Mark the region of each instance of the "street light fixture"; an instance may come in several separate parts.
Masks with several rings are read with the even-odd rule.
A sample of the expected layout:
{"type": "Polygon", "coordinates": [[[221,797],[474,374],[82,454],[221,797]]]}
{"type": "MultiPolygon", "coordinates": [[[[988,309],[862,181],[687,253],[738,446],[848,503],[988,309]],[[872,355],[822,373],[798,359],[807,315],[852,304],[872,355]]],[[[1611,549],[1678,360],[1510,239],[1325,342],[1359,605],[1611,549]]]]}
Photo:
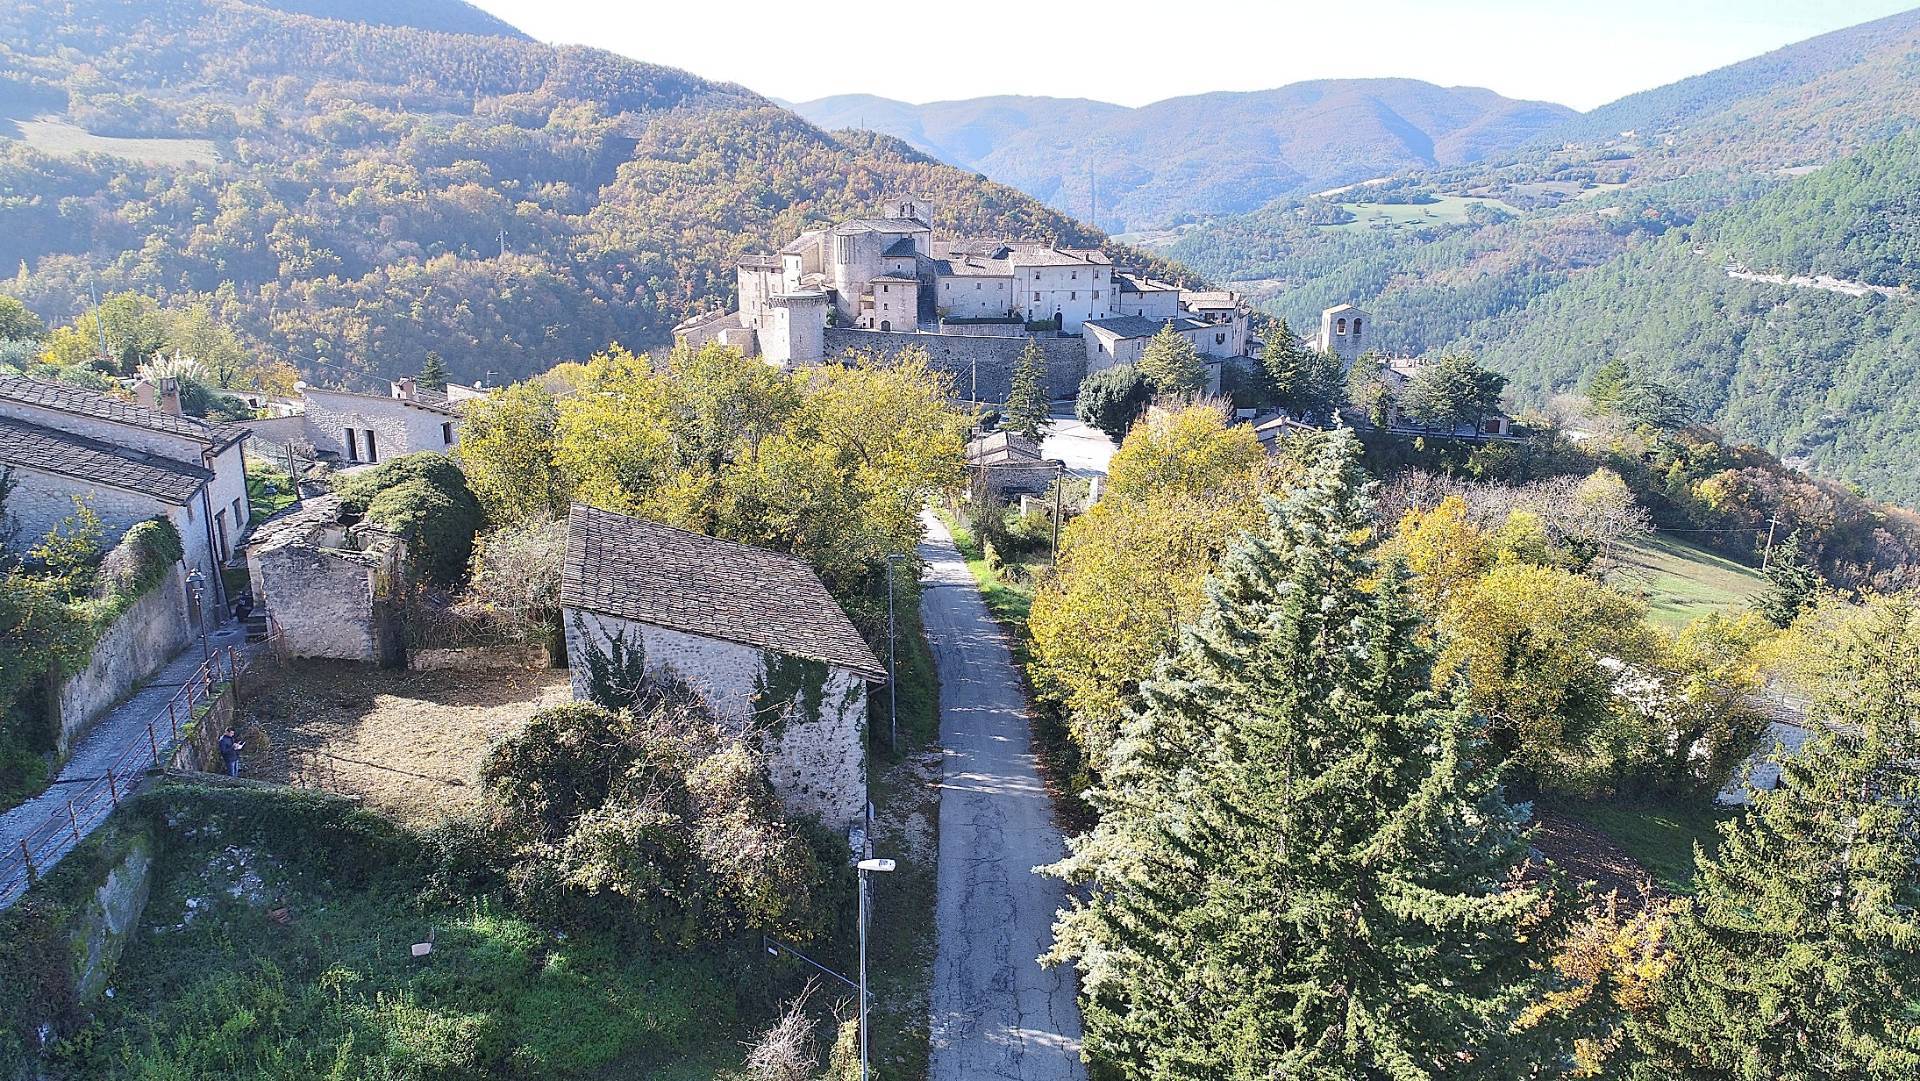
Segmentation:
{"type": "Polygon", "coordinates": [[[857,865],[858,884],[859,996],[859,1041],[861,1081],[867,1081],[868,1075],[867,943],[867,876],[868,872],[891,873],[896,867],[895,860],[882,858],[862,859],[857,865]]]}
{"type": "Polygon", "coordinates": [[[196,567],[189,570],[186,580],[190,593],[190,599],[199,628],[201,644],[203,649],[203,661],[210,671],[211,664],[210,648],[207,629],[207,615],[203,607],[205,577],[200,568],[196,567]]]}

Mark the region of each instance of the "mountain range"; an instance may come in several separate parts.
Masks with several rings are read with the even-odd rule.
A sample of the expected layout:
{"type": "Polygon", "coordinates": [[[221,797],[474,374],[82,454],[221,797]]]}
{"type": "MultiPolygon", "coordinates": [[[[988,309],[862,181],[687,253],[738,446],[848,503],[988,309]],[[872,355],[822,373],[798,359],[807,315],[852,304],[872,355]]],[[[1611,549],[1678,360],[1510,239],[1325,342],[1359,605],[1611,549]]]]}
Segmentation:
{"type": "Polygon", "coordinates": [[[844,95],[797,103],[794,111],[827,130],[858,128],[889,134],[939,159],[974,170],[1115,232],[1177,223],[1208,215],[1253,210],[1279,195],[1322,190],[1408,169],[1469,163],[1510,150],[1577,117],[1572,109],[1544,102],[1512,100],[1480,87],[1442,87],[1412,79],[1333,79],[1303,82],[1267,91],[1210,93],[1169,99],[1136,108],[1083,99],[1003,96],[914,104],[868,95],[844,95]]]}

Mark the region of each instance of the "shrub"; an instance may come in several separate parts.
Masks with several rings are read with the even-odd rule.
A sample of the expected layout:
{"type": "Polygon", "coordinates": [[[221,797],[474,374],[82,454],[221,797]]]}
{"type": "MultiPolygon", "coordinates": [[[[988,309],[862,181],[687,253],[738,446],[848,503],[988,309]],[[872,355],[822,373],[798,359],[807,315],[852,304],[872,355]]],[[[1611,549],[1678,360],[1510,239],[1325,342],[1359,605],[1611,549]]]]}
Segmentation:
{"type": "Polygon", "coordinates": [[[433,583],[448,585],[458,581],[466,572],[483,515],[458,466],[443,454],[424,452],[404,456],[379,467],[346,478],[335,488],[342,500],[342,514],[348,521],[364,520],[399,534],[407,541],[409,564],[433,583]]]}
{"type": "Polygon", "coordinates": [[[1083,422],[1100,430],[1116,441],[1122,440],[1135,421],[1145,409],[1152,396],[1152,387],[1134,365],[1122,364],[1091,374],[1083,381],[1076,404],[1076,416],[1083,422]]]}

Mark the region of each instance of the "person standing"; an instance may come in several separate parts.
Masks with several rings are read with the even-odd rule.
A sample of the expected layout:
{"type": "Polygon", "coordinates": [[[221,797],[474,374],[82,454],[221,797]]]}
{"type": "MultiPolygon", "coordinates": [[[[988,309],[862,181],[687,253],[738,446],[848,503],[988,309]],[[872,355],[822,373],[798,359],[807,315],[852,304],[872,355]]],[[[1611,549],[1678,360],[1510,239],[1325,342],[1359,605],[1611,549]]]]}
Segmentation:
{"type": "Polygon", "coordinates": [[[240,753],[244,745],[237,740],[235,728],[228,727],[217,743],[227,776],[238,778],[240,769],[240,753]]]}

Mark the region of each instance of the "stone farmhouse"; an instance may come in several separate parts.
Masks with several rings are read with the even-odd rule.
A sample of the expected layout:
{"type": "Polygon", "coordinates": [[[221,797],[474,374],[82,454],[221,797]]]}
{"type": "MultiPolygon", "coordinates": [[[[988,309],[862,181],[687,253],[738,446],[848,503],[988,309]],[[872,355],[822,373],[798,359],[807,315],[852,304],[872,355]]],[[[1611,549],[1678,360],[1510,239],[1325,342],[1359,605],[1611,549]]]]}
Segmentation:
{"type": "Polygon", "coordinates": [[[246,427],[218,425],[180,414],[178,388],[162,387],[148,397],[158,408],[63,384],[22,377],[0,377],[0,468],[10,469],[15,487],[6,503],[12,527],[22,543],[32,543],[74,512],[74,499],[84,500],[101,519],[109,547],[132,525],[155,516],[170,520],[182,536],[187,568],[199,571],[204,583],[201,609],[188,612],[196,627],[203,616],[224,610],[228,601],[219,568],[230,561],[251,520],[245,480],[246,427]]]}
{"type": "Polygon", "coordinates": [[[594,666],[625,665],[640,669],[648,680],[676,681],[693,692],[722,724],[757,739],[766,755],[773,785],[788,808],[850,833],[864,828],[868,803],[865,758],[868,684],[883,681],[887,673],[808,564],[795,557],[709,537],[577,504],[570,509],[562,604],[573,691],[578,699],[592,698],[594,666]]]}
{"type": "Polygon", "coordinates": [[[887,355],[914,345],[924,349],[976,397],[1004,398],[1014,363],[1030,341],[1038,341],[1048,357],[1052,395],[1071,396],[1085,374],[1136,358],[1148,339],[1170,322],[1207,357],[1226,360],[1246,353],[1248,307],[1239,293],[1187,290],[1114,265],[1105,251],[1037,241],[934,236],[931,205],[909,196],[888,201],[877,217],[852,219],[803,233],[774,254],[746,256],[736,266],[739,308],[692,317],[675,329],[676,340],[694,347],[717,341],[784,367],[812,365],[852,350],[887,355]]]}
{"type": "Polygon", "coordinates": [[[277,445],[270,455],[284,459],[288,445],[309,448],[313,456],[342,469],[377,464],[412,452],[449,452],[458,442],[461,402],[486,395],[485,389],[449,383],[443,392],[420,387],[411,377],[390,381],[388,394],[370,393],[296,384],[298,399],[275,411],[281,415],[244,423],[264,442],[277,445]]]}

